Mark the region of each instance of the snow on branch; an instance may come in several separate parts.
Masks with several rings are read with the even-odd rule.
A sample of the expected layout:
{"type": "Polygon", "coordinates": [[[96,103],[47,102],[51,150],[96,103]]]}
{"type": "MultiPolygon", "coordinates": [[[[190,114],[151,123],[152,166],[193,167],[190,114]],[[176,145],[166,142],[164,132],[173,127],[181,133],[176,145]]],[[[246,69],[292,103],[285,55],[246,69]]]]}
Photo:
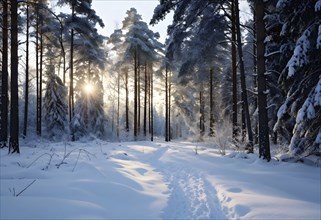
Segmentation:
{"type": "Polygon", "coordinates": [[[299,38],[296,44],[293,54],[286,67],[288,68],[288,77],[292,77],[296,73],[296,69],[299,67],[301,67],[309,62],[308,57],[308,52],[310,48],[310,43],[308,38],[310,37],[311,33],[310,29],[308,27],[308,29],[304,31],[303,35],[299,38]]]}
{"type": "Polygon", "coordinates": [[[285,7],[288,2],[288,0],[279,0],[277,3],[276,7],[277,9],[281,9],[285,7]]]}
{"type": "Polygon", "coordinates": [[[276,54],[280,54],[283,52],[280,50],[276,50],[278,51],[274,51],[264,55],[266,58],[267,58],[276,54]]]}
{"type": "Polygon", "coordinates": [[[277,113],[277,118],[280,119],[284,116],[283,115],[287,112],[288,107],[287,106],[287,102],[286,102],[283,104],[282,105],[279,109],[277,113]]]}
{"type": "Polygon", "coordinates": [[[298,112],[296,119],[296,123],[298,124],[302,122],[304,119],[305,118],[311,119],[315,117],[315,109],[312,102],[311,97],[307,98],[302,107],[298,112]]]}
{"type": "Polygon", "coordinates": [[[321,0],[318,0],[315,5],[315,12],[317,12],[321,11],[321,0]]]}
{"type": "Polygon", "coordinates": [[[301,123],[305,118],[309,119],[313,119],[314,118],[316,114],[315,109],[316,106],[321,106],[321,78],[320,78],[318,83],[313,91],[311,92],[309,96],[305,101],[303,105],[299,111],[296,118],[296,123],[301,123]]]}

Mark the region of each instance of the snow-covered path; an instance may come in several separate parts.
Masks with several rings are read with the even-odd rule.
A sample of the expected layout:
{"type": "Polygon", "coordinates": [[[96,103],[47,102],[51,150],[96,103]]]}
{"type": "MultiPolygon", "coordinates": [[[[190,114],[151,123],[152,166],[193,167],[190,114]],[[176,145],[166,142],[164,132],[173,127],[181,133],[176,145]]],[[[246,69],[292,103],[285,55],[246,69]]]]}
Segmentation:
{"type": "Polygon", "coordinates": [[[195,154],[195,144],[188,142],[144,142],[110,143],[99,141],[94,141],[83,143],[26,143],[21,149],[21,155],[8,155],[5,149],[0,150],[0,179],[1,183],[0,194],[0,219],[80,219],[108,218],[115,219],[248,219],[266,218],[271,219],[320,219],[321,215],[320,210],[321,201],[320,194],[320,168],[312,167],[300,164],[283,163],[275,161],[268,163],[259,159],[254,155],[248,155],[241,153],[231,153],[227,156],[220,156],[217,150],[198,145],[198,154],[195,154]],[[21,192],[28,184],[36,180],[29,188],[21,192]]]}
{"type": "Polygon", "coordinates": [[[220,208],[220,204],[217,197],[217,193],[213,186],[207,182],[203,176],[194,170],[185,170],[173,169],[173,174],[167,174],[164,176],[170,177],[165,181],[169,183],[170,194],[169,195],[167,205],[163,211],[162,217],[165,219],[178,219],[184,216],[189,219],[226,219],[220,208]]]}
{"type": "MultiPolygon", "coordinates": [[[[217,193],[215,189],[206,179],[201,170],[198,170],[187,164],[176,163],[175,161],[168,160],[171,154],[175,154],[179,152],[177,148],[159,145],[154,146],[158,149],[150,155],[146,155],[145,152],[146,148],[150,148],[150,146],[144,146],[142,151],[144,155],[139,156],[141,162],[135,161],[135,163],[140,163],[142,167],[141,160],[145,163],[143,166],[154,167],[155,171],[159,173],[162,177],[162,180],[166,183],[168,190],[167,204],[162,211],[161,217],[165,219],[180,219],[183,217],[189,219],[226,219],[226,217],[222,211],[217,196],[216,198],[217,193]]],[[[133,163],[132,161],[124,170],[129,170],[133,163]]],[[[134,146],[133,149],[142,149],[142,146],[134,146]]],[[[190,148],[190,154],[192,149],[190,148]]]]}

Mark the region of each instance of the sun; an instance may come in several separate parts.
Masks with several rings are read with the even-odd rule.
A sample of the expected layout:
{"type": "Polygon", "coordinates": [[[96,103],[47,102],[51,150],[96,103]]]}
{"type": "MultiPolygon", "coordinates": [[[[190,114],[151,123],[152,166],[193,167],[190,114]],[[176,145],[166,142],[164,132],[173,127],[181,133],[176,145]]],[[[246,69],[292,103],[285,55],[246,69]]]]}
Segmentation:
{"type": "Polygon", "coordinates": [[[85,93],[88,94],[93,94],[94,90],[94,86],[92,84],[88,83],[86,84],[85,84],[83,88],[85,93]]]}

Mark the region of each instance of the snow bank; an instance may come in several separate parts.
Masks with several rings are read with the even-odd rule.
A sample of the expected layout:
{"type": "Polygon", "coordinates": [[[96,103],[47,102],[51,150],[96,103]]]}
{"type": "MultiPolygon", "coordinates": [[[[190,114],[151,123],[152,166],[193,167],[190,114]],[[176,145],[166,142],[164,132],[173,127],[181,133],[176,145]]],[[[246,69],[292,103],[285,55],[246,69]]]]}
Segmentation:
{"type": "Polygon", "coordinates": [[[302,164],[280,162],[273,160],[269,163],[261,160],[254,154],[247,154],[240,152],[227,152],[227,156],[220,156],[219,149],[205,147],[207,144],[184,142],[154,142],[110,143],[100,141],[65,143],[28,143],[21,147],[21,155],[7,155],[7,149],[0,149],[0,200],[1,204],[0,213],[0,219],[137,219],[262,219],[320,219],[320,167],[313,167],[302,164]],[[198,146],[198,154],[194,153],[198,146]]]}

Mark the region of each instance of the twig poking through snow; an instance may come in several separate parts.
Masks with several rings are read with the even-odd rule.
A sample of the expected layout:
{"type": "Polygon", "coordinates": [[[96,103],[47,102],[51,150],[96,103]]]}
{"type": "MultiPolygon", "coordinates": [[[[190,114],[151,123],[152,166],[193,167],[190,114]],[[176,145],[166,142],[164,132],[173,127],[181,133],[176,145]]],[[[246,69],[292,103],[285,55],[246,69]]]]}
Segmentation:
{"type": "Polygon", "coordinates": [[[45,155],[48,155],[50,158],[46,168],[48,169],[49,166],[51,162],[53,156],[55,155],[59,157],[60,156],[55,153],[49,154],[50,153],[45,153],[41,155],[37,158],[30,164],[26,167],[29,168],[38,160],[45,155]]]}
{"type": "Polygon", "coordinates": [[[88,155],[90,155],[96,158],[97,157],[93,154],[83,149],[79,149],[79,151],[78,155],[77,160],[72,170],[73,173],[75,169],[79,159],[81,151],[84,151],[86,154],[89,160],[90,160],[90,156],[88,155]]]}
{"type": "Polygon", "coordinates": [[[36,179],[34,180],[27,186],[16,195],[17,198],[19,195],[21,195],[21,193],[25,191],[27,189],[33,184],[35,183],[36,179]]]}
{"type": "Polygon", "coordinates": [[[73,173],[75,169],[79,159],[81,151],[81,150],[80,148],[76,162],[72,170],[73,173]]]}

